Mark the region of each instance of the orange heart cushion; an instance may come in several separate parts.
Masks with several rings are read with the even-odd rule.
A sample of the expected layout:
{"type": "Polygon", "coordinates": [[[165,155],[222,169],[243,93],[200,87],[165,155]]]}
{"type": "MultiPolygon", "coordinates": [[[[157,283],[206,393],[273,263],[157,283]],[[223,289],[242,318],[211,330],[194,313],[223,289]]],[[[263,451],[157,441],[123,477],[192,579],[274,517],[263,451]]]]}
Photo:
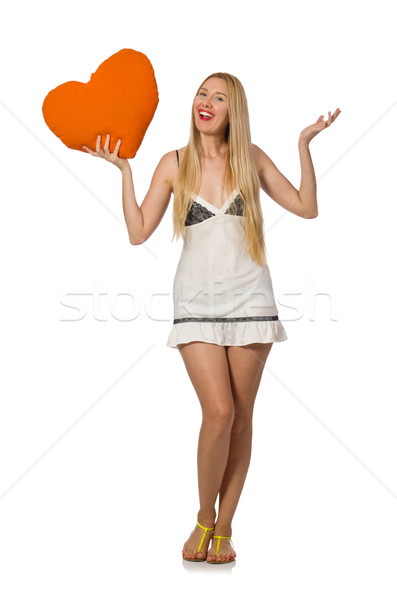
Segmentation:
{"type": "Polygon", "coordinates": [[[83,144],[95,152],[97,135],[102,134],[101,145],[103,149],[106,134],[110,134],[109,148],[112,153],[119,138],[122,141],[118,155],[122,158],[133,158],[140,146],[147,129],[153,117],[159,101],[157,85],[152,65],[145,54],[131,49],[122,49],[103,62],[91,76],[90,80],[86,83],[71,81],[61,84],[49,92],[44,100],[42,108],[44,120],[53,133],[68,147],[87,153],[82,148],[83,144]]]}

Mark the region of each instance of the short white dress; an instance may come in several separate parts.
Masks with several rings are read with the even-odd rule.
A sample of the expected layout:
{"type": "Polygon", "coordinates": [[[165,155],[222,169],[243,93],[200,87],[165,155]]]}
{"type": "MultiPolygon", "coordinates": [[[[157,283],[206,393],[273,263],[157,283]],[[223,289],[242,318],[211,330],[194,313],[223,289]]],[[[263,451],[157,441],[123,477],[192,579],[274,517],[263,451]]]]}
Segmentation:
{"type": "Polygon", "coordinates": [[[243,203],[238,190],[234,190],[221,208],[216,207],[196,194],[185,221],[186,233],[180,258],[174,278],[173,289],[174,320],[166,345],[177,349],[177,344],[198,341],[227,346],[241,346],[256,342],[280,342],[288,339],[286,332],[278,316],[278,310],[275,302],[270,272],[267,264],[259,265],[245,250],[243,203]],[[230,208],[235,204],[234,211],[230,208]]]}

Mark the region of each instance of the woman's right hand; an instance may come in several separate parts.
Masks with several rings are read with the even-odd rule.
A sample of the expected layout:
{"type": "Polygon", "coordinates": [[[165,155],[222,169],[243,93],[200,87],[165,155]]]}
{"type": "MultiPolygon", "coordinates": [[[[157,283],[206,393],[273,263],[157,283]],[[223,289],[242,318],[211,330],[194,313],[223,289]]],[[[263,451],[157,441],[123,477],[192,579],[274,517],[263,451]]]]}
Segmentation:
{"type": "Polygon", "coordinates": [[[118,155],[121,143],[121,139],[119,139],[114,149],[113,153],[110,153],[109,148],[110,138],[110,134],[107,134],[106,140],[104,145],[104,149],[101,148],[101,135],[97,135],[96,148],[96,152],[93,151],[86,146],[82,146],[87,152],[93,156],[100,157],[114,164],[121,170],[128,164],[128,160],[120,158],[118,155]]]}

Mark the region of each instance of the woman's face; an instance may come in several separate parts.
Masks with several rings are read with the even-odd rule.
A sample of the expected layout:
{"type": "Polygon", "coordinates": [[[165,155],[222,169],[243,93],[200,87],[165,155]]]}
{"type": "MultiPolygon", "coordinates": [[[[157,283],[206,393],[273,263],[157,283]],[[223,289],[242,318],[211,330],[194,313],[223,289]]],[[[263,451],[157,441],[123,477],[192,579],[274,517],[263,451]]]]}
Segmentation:
{"type": "Polygon", "coordinates": [[[223,133],[229,121],[228,101],[226,84],[224,80],[219,78],[211,77],[203,83],[203,87],[199,89],[193,103],[194,120],[197,128],[200,132],[207,133],[223,133]],[[203,111],[208,114],[200,115],[203,111]]]}

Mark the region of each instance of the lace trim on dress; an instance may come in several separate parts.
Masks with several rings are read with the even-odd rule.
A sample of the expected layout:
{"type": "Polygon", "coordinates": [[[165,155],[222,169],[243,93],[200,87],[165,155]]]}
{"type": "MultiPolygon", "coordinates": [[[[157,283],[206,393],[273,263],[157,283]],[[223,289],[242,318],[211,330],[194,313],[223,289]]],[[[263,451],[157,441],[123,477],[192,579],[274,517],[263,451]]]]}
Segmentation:
{"type": "Polygon", "coordinates": [[[193,317],[177,318],[173,320],[174,324],[185,322],[198,322],[196,321],[205,322],[216,322],[255,321],[265,321],[270,320],[274,321],[279,319],[278,314],[273,316],[256,316],[234,317],[193,317]]]}
{"type": "Polygon", "coordinates": [[[196,224],[216,215],[210,211],[199,203],[194,200],[188,212],[185,222],[185,226],[196,224]]]}
{"type": "Polygon", "coordinates": [[[240,195],[237,195],[236,197],[225,212],[225,214],[232,214],[238,216],[243,216],[243,209],[244,205],[240,195]]]}
{"type": "MultiPolygon", "coordinates": [[[[196,224],[201,222],[211,217],[215,216],[215,214],[209,210],[200,203],[194,200],[189,210],[185,221],[185,225],[188,226],[196,224]]],[[[244,216],[244,204],[239,194],[236,197],[223,214],[226,214],[238,216],[244,216]]]]}

